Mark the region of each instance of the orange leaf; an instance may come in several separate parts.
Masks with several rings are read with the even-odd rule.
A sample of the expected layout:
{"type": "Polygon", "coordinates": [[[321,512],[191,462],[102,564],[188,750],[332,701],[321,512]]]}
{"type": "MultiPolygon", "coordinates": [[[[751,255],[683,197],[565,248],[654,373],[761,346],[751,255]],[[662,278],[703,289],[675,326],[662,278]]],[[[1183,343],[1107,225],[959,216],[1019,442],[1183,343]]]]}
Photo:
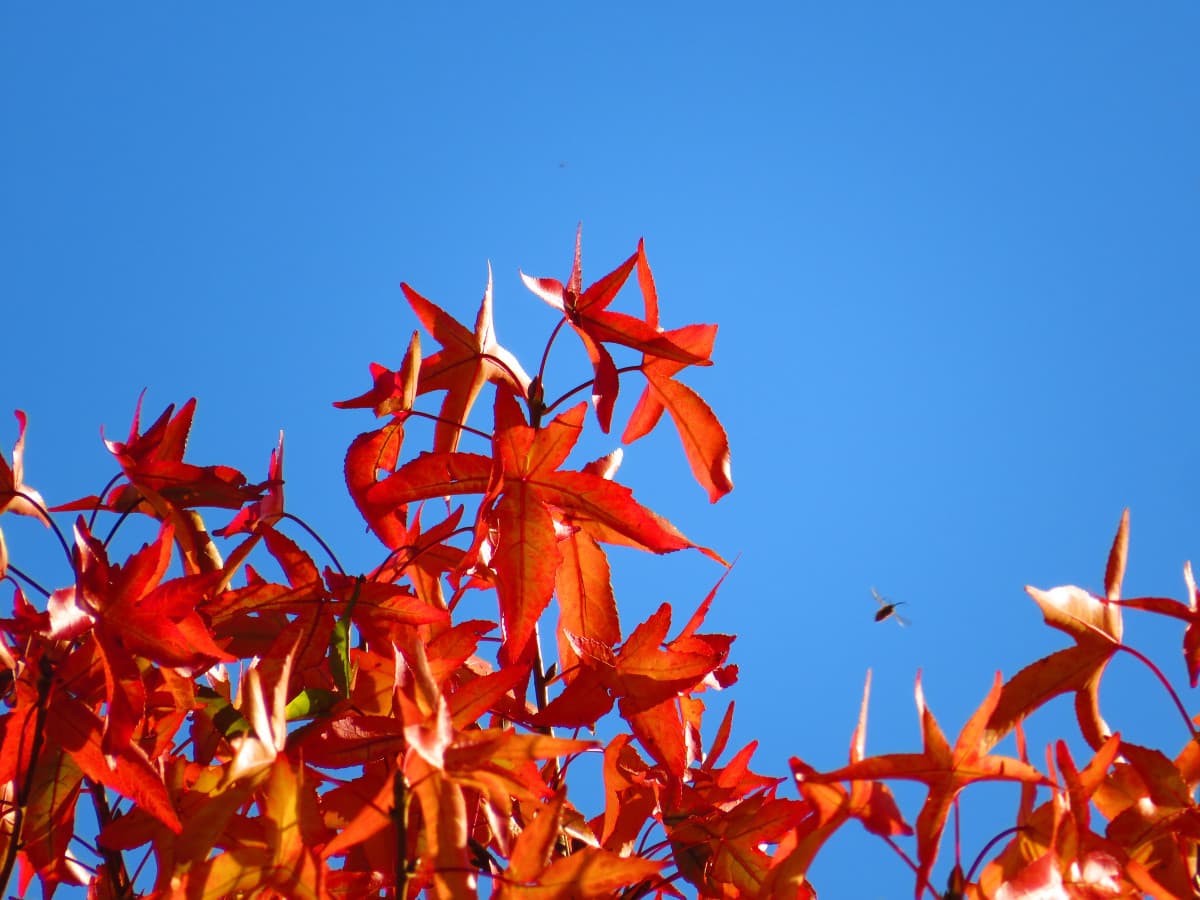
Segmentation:
{"type": "Polygon", "coordinates": [[[574,529],[561,536],[557,545],[562,557],[555,578],[555,592],[559,605],[558,640],[560,671],[568,682],[576,676],[571,670],[577,665],[579,658],[573,647],[573,641],[580,638],[599,643],[611,648],[621,641],[618,613],[610,577],[608,558],[595,539],[581,529],[574,529]]]}
{"type": "Polygon", "coordinates": [[[400,287],[423,325],[442,345],[442,349],[421,362],[417,392],[421,394],[441,390],[446,391],[435,432],[434,452],[454,452],[473,405],[483,385],[489,381],[507,385],[524,397],[531,381],[515,357],[498,343],[492,316],[492,273],[489,265],[487,283],[473,333],[444,311],[404,283],[400,287]]]}
{"type": "Polygon", "coordinates": [[[535,625],[552,598],[560,558],[553,520],[549,513],[522,480],[507,485],[495,511],[495,523],[498,533],[498,541],[492,561],[496,574],[501,620],[505,632],[500,654],[501,664],[506,665],[520,659],[533,635],[535,625]]]}
{"type": "Polygon", "coordinates": [[[69,847],[75,830],[75,809],[84,773],[70,754],[52,746],[43,749],[33,769],[25,811],[22,837],[24,854],[52,892],[54,884],[63,883],[78,885],[88,883],[87,872],[75,861],[69,847]]]}
{"type": "Polygon", "coordinates": [[[985,742],[985,727],[1001,697],[1001,678],[998,672],[994,684],[988,695],[963,728],[953,748],[949,744],[932,714],[926,707],[919,674],[916,683],[916,698],[924,739],[924,751],[919,754],[893,754],[866,758],[834,771],[806,776],[808,781],[817,782],[872,780],[893,778],[920,781],[928,787],[928,795],[917,820],[918,860],[917,897],[926,888],[949,811],[954,799],[961,790],[973,782],[987,780],[1022,782],[1049,785],[1049,781],[1038,771],[1019,759],[986,755],[990,745],[985,742]]]}
{"type": "Polygon", "coordinates": [[[571,900],[578,897],[587,900],[601,900],[620,895],[621,889],[640,884],[655,877],[665,864],[661,861],[622,856],[603,849],[585,847],[567,856],[558,858],[540,875],[536,885],[522,891],[519,896],[547,900],[571,900]]]}
{"type": "Polygon", "coordinates": [[[89,778],[113,788],[144,808],[175,833],[180,833],[182,826],[168,796],[163,780],[136,744],[129,744],[114,751],[115,765],[110,766],[101,747],[102,722],[97,715],[77,700],[62,698],[55,703],[46,721],[47,736],[67,752],[89,778]]]}
{"type": "Polygon", "coordinates": [[[1107,662],[1120,646],[1122,627],[1120,606],[1100,599],[1078,587],[1068,586],[1043,591],[1028,586],[1026,590],[1042,609],[1046,623],[1067,633],[1076,641],[1076,645],[1044,657],[1017,673],[1004,687],[988,725],[984,741],[986,747],[994,746],[1023,718],[1054,697],[1069,691],[1075,692],[1077,717],[1084,736],[1093,749],[1098,749],[1108,737],[1099,709],[1099,682],[1107,662]]]}
{"type": "Polygon", "coordinates": [[[671,416],[679,433],[685,453],[695,479],[708,493],[710,502],[715,502],[734,489],[731,474],[731,458],[728,438],[721,423],[708,405],[691,388],[673,379],[652,377],[648,389],[671,416]]]}
{"type": "MultiPolygon", "coordinates": [[[[603,343],[613,343],[640,350],[648,356],[661,357],[688,365],[710,365],[709,360],[675,344],[653,323],[607,310],[644,253],[641,248],[619,266],[586,289],[581,286],[581,228],[577,233],[573,264],[567,285],[551,278],[534,278],[521,273],[521,278],[529,289],[552,307],[560,311],[579,336],[592,362],[594,371],[593,400],[602,430],[608,432],[619,385],[615,364],[603,343]]],[[[652,311],[656,319],[657,301],[655,297],[652,311]]],[[[647,301],[647,311],[651,314],[651,303],[647,301]]]]}

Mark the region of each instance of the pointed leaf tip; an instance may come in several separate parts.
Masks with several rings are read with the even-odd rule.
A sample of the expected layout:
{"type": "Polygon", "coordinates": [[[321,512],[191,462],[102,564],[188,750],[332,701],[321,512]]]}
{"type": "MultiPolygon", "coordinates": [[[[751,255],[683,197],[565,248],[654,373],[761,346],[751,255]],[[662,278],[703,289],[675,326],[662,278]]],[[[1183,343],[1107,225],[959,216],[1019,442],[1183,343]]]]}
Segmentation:
{"type": "Polygon", "coordinates": [[[1129,508],[1124,509],[1109,556],[1106,568],[1105,579],[1106,598],[1110,601],[1116,601],[1120,599],[1120,591],[1124,576],[1127,561],[1129,537],[1129,508]]]}

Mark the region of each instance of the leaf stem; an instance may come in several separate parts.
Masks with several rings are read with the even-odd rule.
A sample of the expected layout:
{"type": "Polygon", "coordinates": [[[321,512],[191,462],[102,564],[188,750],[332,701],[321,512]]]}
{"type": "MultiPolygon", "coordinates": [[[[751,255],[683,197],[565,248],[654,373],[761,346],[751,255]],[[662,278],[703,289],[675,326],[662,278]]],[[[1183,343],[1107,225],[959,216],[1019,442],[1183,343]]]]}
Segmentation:
{"type": "Polygon", "coordinates": [[[443,538],[429,542],[423,545],[411,544],[404,544],[391,551],[387,557],[372,572],[371,580],[373,581],[395,557],[403,551],[414,550],[413,554],[399,566],[395,576],[397,578],[421,555],[449,539],[460,534],[471,534],[474,530],[473,526],[467,526],[452,531],[443,538]]]}
{"type": "Polygon", "coordinates": [[[345,575],[345,571],[333,550],[329,546],[319,535],[319,534],[302,519],[294,514],[287,512],[283,512],[280,517],[293,521],[307,532],[322,548],[330,558],[340,574],[345,575]]]}
{"type": "Polygon", "coordinates": [[[973,880],[977,869],[991,849],[995,845],[1001,840],[1010,835],[1019,833],[1027,827],[1022,825],[1017,825],[1006,829],[995,835],[981,850],[972,864],[967,874],[966,879],[968,883],[973,880]]]}
{"type": "Polygon", "coordinates": [[[97,504],[93,510],[88,523],[89,530],[93,530],[95,526],[96,520],[99,512],[105,509],[104,503],[104,499],[110,489],[122,478],[124,473],[123,472],[115,475],[108,481],[97,496],[97,504]]]}
{"type": "Polygon", "coordinates": [[[544,380],[549,354],[552,346],[563,326],[567,321],[564,312],[564,317],[557,322],[550,336],[547,341],[539,367],[538,371],[537,380],[538,385],[544,390],[544,380]]]}
{"type": "Polygon", "coordinates": [[[481,353],[480,358],[491,362],[504,370],[509,376],[515,384],[520,385],[521,380],[508,364],[503,360],[491,354],[485,353],[481,353]]]}
{"type": "Polygon", "coordinates": [[[458,429],[472,434],[490,442],[494,436],[488,433],[467,425],[439,415],[418,410],[413,410],[409,413],[411,417],[423,418],[436,422],[450,425],[458,429]]]}
{"type": "Polygon", "coordinates": [[[8,571],[14,574],[23,580],[31,587],[45,597],[49,597],[51,593],[40,584],[13,564],[9,563],[7,567],[8,571]]]}
{"type": "Polygon", "coordinates": [[[34,506],[42,515],[45,521],[54,532],[67,558],[69,564],[73,565],[73,560],[70,548],[64,536],[58,526],[51,517],[48,509],[28,494],[22,491],[15,491],[14,495],[24,499],[34,506]]]}
{"type": "MultiPolygon", "coordinates": [[[[594,384],[594,378],[580,384],[563,394],[552,403],[544,408],[544,412],[549,413],[576,394],[594,384]]],[[[620,367],[616,371],[616,375],[626,374],[631,372],[642,371],[642,365],[620,367]]]]}
{"type": "Polygon", "coordinates": [[[1146,665],[1162,684],[1174,703],[1189,730],[1193,740],[1200,737],[1200,733],[1194,725],[1181,700],[1169,681],[1158,667],[1147,657],[1139,651],[1120,642],[1116,647],[1129,653],[1146,665]]]}
{"type": "Polygon", "coordinates": [[[102,542],[104,547],[107,548],[114,537],[118,529],[142,501],[140,497],[137,504],[120,513],[116,521],[112,526],[108,534],[102,542]]]}

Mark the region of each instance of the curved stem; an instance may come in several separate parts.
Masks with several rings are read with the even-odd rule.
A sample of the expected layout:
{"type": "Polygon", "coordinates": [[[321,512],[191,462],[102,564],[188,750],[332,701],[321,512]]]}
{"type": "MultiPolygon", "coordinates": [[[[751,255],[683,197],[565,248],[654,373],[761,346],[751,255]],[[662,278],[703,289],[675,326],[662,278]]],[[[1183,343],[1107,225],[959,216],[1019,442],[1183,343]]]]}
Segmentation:
{"type": "Polygon", "coordinates": [[[333,550],[329,546],[319,535],[316,531],[312,528],[301,518],[291,513],[285,512],[280,517],[293,521],[306,531],[322,548],[330,558],[340,574],[345,575],[345,571],[333,550]]]}
{"type": "Polygon", "coordinates": [[[1148,658],[1140,652],[1133,648],[1124,644],[1118,644],[1117,648],[1129,653],[1146,665],[1162,684],[1175,705],[1188,728],[1193,739],[1200,738],[1200,734],[1175,690],[1160,669],[1148,658]]]}
{"type": "Polygon", "coordinates": [[[50,592],[20,569],[13,564],[9,563],[7,567],[8,571],[19,577],[35,590],[45,597],[50,597],[50,592]]]}
{"type": "Polygon", "coordinates": [[[490,442],[493,436],[490,434],[462,423],[457,422],[439,415],[416,410],[413,410],[408,414],[412,417],[423,418],[436,422],[450,425],[460,430],[473,434],[490,442]]]}
{"type": "Polygon", "coordinates": [[[656,881],[645,881],[631,887],[622,892],[622,897],[627,897],[633,900],[650,895],[650,891],[655,891],[667,886],[682,877],[682,872],[677,871],[669,876],[659,876],[656,881]]]}
{"type": "Polygon", "coordinates": [[[544,377],[550,351],[552,346],[563,326],[568,320],[564,317],[557,322],[550,336],[547,341],[539,367],[537,377],[538,384],[544,386],[544,377]]]}
{"type": "Polygon", "coordinates": [[[473,527],[467,526],[452,531],[443,538],[422,545],[404,544],[390,552],[383,562],[376,567],[375,573],[381,572],[386,565],[395,557],[402,552],[408,550],[416,551],[400,567],[397,573],[397,577],[415,561],[419,556],[458,534],[469,534],[475,531],[473,527]]]}
{"type": "Polygon", "coordinates": [[[491,354],[481,353],[480,358],[491,362],[506,372],[515,384],[519,385],[522,382],[520,378],[504,360],[491,354]]]}
{"type": "Polygon", "coordinates": [[[131,876],[131,883],[135,883],[149,860],[153,852],[153,844],[146,851],[138,865],[131,876]]]}
{"type": "Polygon", "coordinates": [[[119,473],[111,478],[102,489],[99,494],[97,500],[97,504],[91,515],[88,525],[89,530],[94,529],[96,520],[98,513],[104,509],[105,497],[110,489],[123,477],[123,473],[119,473]]]}
{"type": "Polygon", "coordinates": [[[45,522],[53,531],[57,537],[69,563],[73,566],[73,560],[70,548],[64,536],[58,526],[50,516],[49,511],[40,503],[34,498],[22,491],[14,491],[15,495],[24,499],[36,508],[41,514],[45,522]]]}
{"type": "Polygon", "coordinates": [[[122,512],[116,521],[112,526],[108,534],[102,542],[104,547],[107,548],[114,537],[118,529],[123,523],[133,512],[142,501],[144,499],[140,497],[136,504],[129,509],[122,512]]]}
{"type": "Polygon", "coordinates": [[[968,883],[973,880],[976,870],[994,845],[995,845],[1001,840],[1010,835],[1019,833],[1025,830],[1026,826],[1017,825],[1006,829],[1000,832],[991,839],[981,850],[974,861],[967,874],[966,879],[968,883]]]}
{"type": "MultiPolygon", "coordinates": [[[[574,395],[594,384],[594,379],[583,382],[565,393],[544,408],[544,412],[548,413],[552,411],[574,395]]],[[[642,365],[628,366],[622,367],[616,370],[616,374],[619,375],[637,371],[642,371],[642,365]]]]}
{"type": "MultiPolygon", "coordinates": [[[[919,876],[919,869],[917,865],[895,841],[890,835],[882,834],[880,836],[888,845],[909,867],[915,875],[919,876]]],[[[933,891],[935,900],[938,900],[938,896],[929,883],[924,886],[929,890],[933,891]]]]}

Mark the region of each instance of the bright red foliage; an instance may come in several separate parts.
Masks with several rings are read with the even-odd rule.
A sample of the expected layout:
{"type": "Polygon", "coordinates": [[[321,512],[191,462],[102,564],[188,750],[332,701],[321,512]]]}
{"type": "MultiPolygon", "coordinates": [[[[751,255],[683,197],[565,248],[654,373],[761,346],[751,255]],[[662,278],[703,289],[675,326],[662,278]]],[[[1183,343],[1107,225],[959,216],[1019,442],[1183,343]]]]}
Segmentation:
{"type": "Polygon", "coordinates": [[[646,384],[621,434],[631,444],[671,417],[693,477],[714,503],[732,489],[728,438],[715,414],[680,375],[711,362],[716,325],[661,326],[657,288],[643,246],[611,272],[584,289],[578,236],[568,281],[521,276],[560,316],[533,377],[496,338],[490,273],[473,330],[406,284],[402,291],[438,348],[426,356],[415,332],[398,370],[372,363],[370,389],[335,406],[370,410],[385,422],[349,442],[344,473],[350,495],[382,548],[369,571],[346,573],[328,547],[285,507],[282,436],[258,485],[231,467],[183,461],[196,401],[169,408],[142,434],[139,401],[127,441],[106,441],[120,472],[101,493],[50,508],[24,480],[26,417],[20,411],[12,464],[0,455],[0,512],[33,516],[59,530],[53,511],[80,512],[67,541],[69,581],[34,604],[23,591],[40,587],[9,559],[0,532],[0,578],[14,583],[12,615],[0,621],[0,681],[7,710],[0,715],[0,884],[86,884],[91,898],[356,897],[584,897],[816,898],[808,873],[823,846],[852,819],[883,840],[912,867],[916,896],[991,898],[1193,896],[1200,835],[1200,741],[1180,700],[1186,740],[1174,755],[1122,741],[1101,716],[1099,687],[1110,658],[1123,649],[1123,607],[1182,621],[1184,658],[1194,687],[1200,667],[1200,599],[1187,567],[1187,599],[1120,598],[1130,532],[1124,515],[1107,562],[1103,598],[1073,586],[1029,591],[1048,622],[1073,642],[994,686],[950,745],[916,683],[922,751],[866,755],[866,690],[847,765],[824,773],[793,757],[790,780],[752,772],[753,741],[727,758],[734,705],[710,729],[705,696],[737,681],[730,635],[702,632],[716,586],[680,628],[670,603],[631,628],[621,625],[606,546],[617,545],[657,554],[696,549],[723,567],[719,554],[696,545],[616,480],[621,450],[594,461],[573,460],[589,414],[570,398],[589,388],[600,430],[610,431],[622,376],[641,374],[646,384]],[[940,896],[932,884],[944,832],[959,796],[980,781],[1014,781],[1021,793],[1004,846],[977,872],[955,860],[940,896]],[[1058,740],[1041,769],[1029,763],[1019,725],[1052,697],[1073,694],[1079,734],[1095,754],[1081,769],[1058,740]],[[581,339],[594,377],[551,400],[545,364],[564,324],[581,339]],[[585,814],[578,806],[577,757],[598,754],[604,806],[585,814]],[[96,527],[102,513],[121,529],[149,521],[146,543],[123,559],[96,527]],[[893,778],[921,782],[927,797],[910,827],[886,783],[893,778]],[[405,427],[414,416],[436,422],[430,450],[410,452],[405,427]],[[634,271],[644,311],[641,317],[610,309],[634,271]],[[458,606],[468,592],[495,599],[494,616],[467,619],[458,606]],[[82,801],[94,811],[93,858],[76,858],[89,818],[76,815],[82,801]],[[224,509],[225,525],[210,533],[199,510],[224,509]],[[304,546],[312,537],[333,560],[322,570],[304,546]],[[1017,757],[993,753],[999,740],[1017,733],[1017,757]],[[442,393],[436,413],[417,406],[428,393],[442,393]],[[620,369],[612,354],[631,352],[639,359],[620,369]],[[283,576],[272,581],[260,572],[264,559],[283,576]],[[897,841],[916,835],[913,859],[897,841]]]}

